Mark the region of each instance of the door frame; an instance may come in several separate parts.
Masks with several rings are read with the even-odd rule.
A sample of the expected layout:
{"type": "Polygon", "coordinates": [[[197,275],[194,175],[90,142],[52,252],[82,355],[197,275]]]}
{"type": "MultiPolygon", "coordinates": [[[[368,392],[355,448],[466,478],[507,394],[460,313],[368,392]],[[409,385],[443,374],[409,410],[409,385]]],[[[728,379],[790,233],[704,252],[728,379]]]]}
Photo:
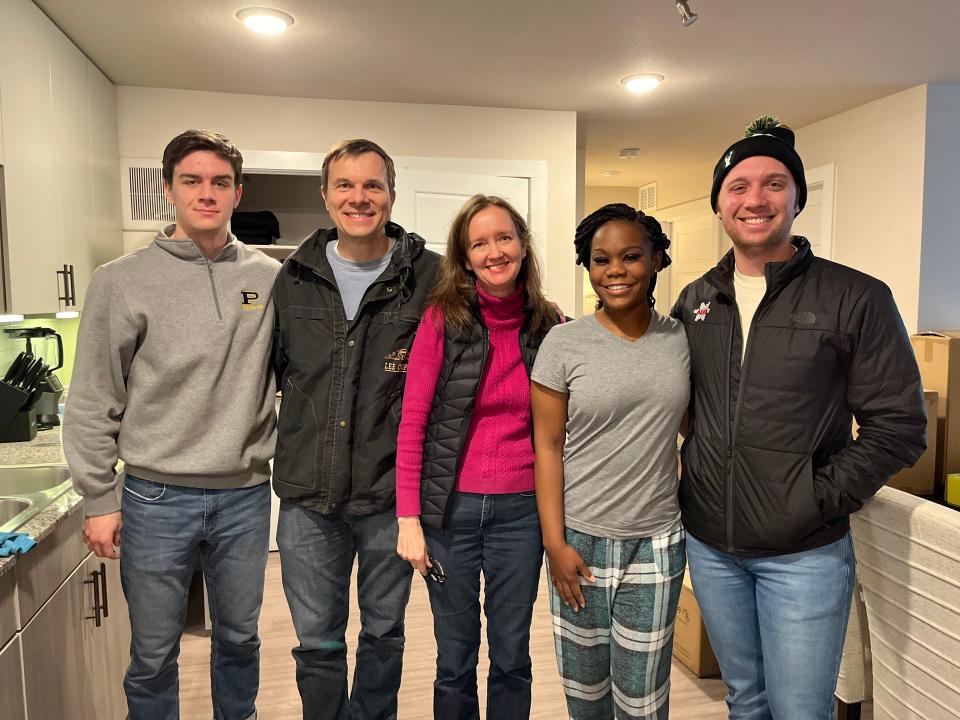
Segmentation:
{"type": "MultiPolygon", "coordinates": [[[[548,229],[547,162],[538,160],[500,160],[413,156],[392,156],[396,168],[402,169],[486,175],[527,179],[529,183],[529,210],[528,223],[544,268],[546,268],[548,251],[547,233],[548,229]]],[[[289,174],[320,175],[325,154],[321,153],[286,151],[244,151],[244,170],[261,174],[289,174]]]]}

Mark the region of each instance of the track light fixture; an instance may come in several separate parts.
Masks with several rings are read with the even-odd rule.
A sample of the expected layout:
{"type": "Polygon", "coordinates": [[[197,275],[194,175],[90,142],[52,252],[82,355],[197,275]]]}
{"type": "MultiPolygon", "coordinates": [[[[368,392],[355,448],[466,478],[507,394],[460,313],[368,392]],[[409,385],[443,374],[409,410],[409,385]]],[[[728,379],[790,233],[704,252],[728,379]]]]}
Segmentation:
{"type": "Polygon", "coordinates": [[[681,18],[681,25],[685,28],[693,24],[698,19],[698,15],[690,10],[688,0],[676,0],[676,8],[681,18]]]}

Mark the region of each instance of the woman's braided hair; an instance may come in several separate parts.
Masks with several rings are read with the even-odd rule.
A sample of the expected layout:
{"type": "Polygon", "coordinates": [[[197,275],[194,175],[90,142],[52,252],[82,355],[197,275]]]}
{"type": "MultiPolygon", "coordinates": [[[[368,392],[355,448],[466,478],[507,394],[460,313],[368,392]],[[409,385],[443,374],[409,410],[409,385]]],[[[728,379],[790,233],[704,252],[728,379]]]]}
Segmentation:
{"type": "MultiPolygon", "coordinates": [[[[597,231],[605,224],[615,221],[624,221],[634,223],[643,228],[655,252],[660,252],[661,256],[660,271],[671,264],[671,259],[666,251],[671,242],[664,233],[660,224],[654,217],[623,203],[612,203],[597,209],[582,220],[576,230],[574,242],[576,251],[576,262],[589,270],[592,240],[597,231]]],[[[647,289],[648,303],[652,309],[655,302],[653,295],[656,284],[656,274],[654,274],[647,289]]]]}

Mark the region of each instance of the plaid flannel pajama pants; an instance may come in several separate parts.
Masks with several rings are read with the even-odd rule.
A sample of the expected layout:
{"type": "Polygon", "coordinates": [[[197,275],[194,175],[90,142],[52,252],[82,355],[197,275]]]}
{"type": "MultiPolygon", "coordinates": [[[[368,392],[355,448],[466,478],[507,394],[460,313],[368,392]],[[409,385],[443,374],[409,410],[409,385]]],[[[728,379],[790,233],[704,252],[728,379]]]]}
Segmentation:
{"type": "Polygon", "coordinates": [[[678,520],[670,529],[652,537],[622,540],[596,537],[570,529],[566,530],[566,542],[578,551],[596,579],[594,584],[581,579],[581,589],[587,606],[576,612],[565,605],[551,583],[550,601],[558,666],[566,697],[569,715],[574,720],[608,720],[614,718],[646,718],[660,720],[668,718],[670,678],[674,623],[685,566],[685,534],[678,520]]]}

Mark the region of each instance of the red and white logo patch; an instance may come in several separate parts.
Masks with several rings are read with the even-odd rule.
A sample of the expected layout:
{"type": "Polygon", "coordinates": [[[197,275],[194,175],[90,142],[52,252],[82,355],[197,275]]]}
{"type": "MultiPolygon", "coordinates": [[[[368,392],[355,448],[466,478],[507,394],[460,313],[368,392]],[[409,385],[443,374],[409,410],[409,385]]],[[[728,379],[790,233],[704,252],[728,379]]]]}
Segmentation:
{"type": "Polygon", "coordinates": [[[703,321],[705,320],[710,311],[710,302],[701,302],[700,306],[693,311],[695,316],[694,322],[703,321]]]}

